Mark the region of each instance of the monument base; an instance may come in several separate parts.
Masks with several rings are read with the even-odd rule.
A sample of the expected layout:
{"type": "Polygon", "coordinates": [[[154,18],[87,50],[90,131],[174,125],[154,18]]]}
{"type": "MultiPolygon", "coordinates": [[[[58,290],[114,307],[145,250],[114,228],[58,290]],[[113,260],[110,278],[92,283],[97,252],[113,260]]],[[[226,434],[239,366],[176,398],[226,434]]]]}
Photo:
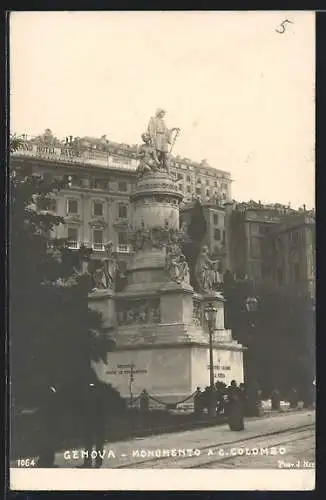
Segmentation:
{"type": "MultiPolygon", "coordinates": [[[[99,378],[115,387],[125,398],[137,397],[143,389],[147,390],[150,396],[153,396],[164,402],[177,402],[191,395],[198,386],[203,390],[209,383],[209,351],[208,344],[182,344],[184,345],[141,346],[141,345],[125,348],[119,348],[114,352],[108,354],[107,364],[101,362],[93,366],[99,378]]],[[[228,385],[234,379],[238,384],[244,381],[243,364],[243,347],[235,341],[229,343],[225,342],[215,343],[213,349],[213,360],[215,381],[221,381],[228,385]]]]}

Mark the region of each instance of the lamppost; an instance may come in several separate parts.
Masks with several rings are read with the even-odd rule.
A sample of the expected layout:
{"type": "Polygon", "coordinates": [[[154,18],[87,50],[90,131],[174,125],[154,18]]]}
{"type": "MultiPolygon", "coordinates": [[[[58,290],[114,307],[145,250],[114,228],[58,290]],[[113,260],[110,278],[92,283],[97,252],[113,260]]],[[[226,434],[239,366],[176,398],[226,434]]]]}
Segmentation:
{"type": "Polygon", "coordinates": [[[207,322],[209,334],[209,361],[210,383],[210,394],[209,409],[208,409],[210,417],[216,417],[216,401],[214,387],[214,376],[213,353],[213,334],[215,329],[215,325],[217,310],[211,302],[204,310],[205,314],[205,318],[207,322]]]}
{"type": "Polygon", "coordinates": [[[130,405],[131,409],[133,405],[133,394],[132,387],[134,380],[134,367],[135,367],[134,363],[131,363],[130,366],[129,386],[130,398],[130,405]]]}
{"type": "Polygon", "coordinates": [[[255,327],[256,329],[256,320],[255,315],[257,311],[258,307],[258,302],[257,298],[253,296],[248,296],[245,301],[245,309],[247,317],[248,332],[247,336],[248,344],[248,349],[246,357],[247,362],[245,368],[245,380],[247,387],[248,400],[247,416],[255,416],[259,415],[258,398],[256,382],[254,379],[254,375],[253,364],[256,360],[255,361],[254,353],[251,352],[253,347],[253,341],[252,343],[255,327]]]}

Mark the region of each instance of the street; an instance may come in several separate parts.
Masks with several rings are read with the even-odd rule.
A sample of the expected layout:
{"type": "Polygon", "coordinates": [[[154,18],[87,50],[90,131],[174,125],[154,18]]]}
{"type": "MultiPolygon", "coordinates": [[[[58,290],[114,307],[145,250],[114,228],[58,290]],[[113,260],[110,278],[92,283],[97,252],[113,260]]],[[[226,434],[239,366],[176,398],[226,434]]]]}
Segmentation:
{"type": "MultiPolygon", "coordinates": [[[[249,468],[306,469],[315,468],[315,413],[312,409],[285,414],[278,414],[247,420],[245,430],[240,432],[230,431],[228,425],[141,438],[113,443],[108,443],[105,447],[103,455],[103,468],[149,468],[153,469],[172,468],[249,468]]],[[[82,465],[85,450],[67,450],[56,455],[56,465],[65,468],[73,468],[82,465]]],[[[94,450],[92,457],[98,452],[94,450]]]]}

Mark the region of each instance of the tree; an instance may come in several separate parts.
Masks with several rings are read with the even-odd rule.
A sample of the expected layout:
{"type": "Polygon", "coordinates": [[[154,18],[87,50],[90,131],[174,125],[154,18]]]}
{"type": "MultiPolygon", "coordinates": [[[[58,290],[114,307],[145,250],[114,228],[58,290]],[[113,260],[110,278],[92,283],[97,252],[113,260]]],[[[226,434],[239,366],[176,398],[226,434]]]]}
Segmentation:
{"type": "Polygon", "coordinates": [[[309,393],[314,375],[314,331],[312,307],[309,297],[297,295],[293,290],[284,290],[264,285],[255,290],[249,282],[230,280],[225,283],[224,294],[226,300],[227,320],[226,327],[232,329],[234,337],[241,343],[249,347],[247,357],[251,372],[255,374],[256,380],[267,397],[271,392],[276,386],[285,397],[293,386],[298,389],[302,398],[309,398],[309,393]],[[244,307],[247,296],[258,296],[258,310],[250,313],[244,307]]]}
{"type": "Polygon", "coordinates": [[[190,280],[193,287],[195,288],[197,287],[196,280],[194,275],[194,271],[196,263],[202,244],[202,243],[207,231],[207,223],[204,215],[203,208],[199,200],[196,200],[192,210],[190,223],[187,230],[187,236],[185,241],[183,245],[183,252],[186,258],[187,262],[189,266],[190,274],[190,280]]]}
{"type": "MultiPolygon", "coordinates": [[[[87,277],[77,274],[78,259],[66,246],[64,240],[52,240],[50,235],[54,227],[64,223],[63,219],[51,213],[47,208],[54,193],[62,187],[62,183],[55,182],[47,183],[41,177],[29,174],[27,168],[23,165],[10,172],[10,245],[9,260],[10,272],[9,295],[11,374],[11,391],[16,405],[20,406],[40,404],[45,387],[51,385],[63,387],[79,383],[87,377],[90,370],[91,359],[104,355],[97,339],[92,333],[102,331],[102,318],[100,314],[88,308],[88,294],[89,286],[87,277]]],[[[10,144],[11,152],[19,147],[20,138],[13,137],[10,144]]]]}

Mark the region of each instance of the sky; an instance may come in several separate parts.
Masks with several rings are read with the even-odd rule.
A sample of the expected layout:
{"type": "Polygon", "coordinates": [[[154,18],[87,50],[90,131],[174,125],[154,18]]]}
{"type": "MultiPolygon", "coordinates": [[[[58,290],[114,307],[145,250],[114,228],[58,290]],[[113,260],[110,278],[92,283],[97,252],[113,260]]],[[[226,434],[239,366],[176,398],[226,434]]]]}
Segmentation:
{"type": "Polygon", "coordinates": [[[315,205],[315,14],[309,11],[213,12],[152,12],[81,12],[64,11],[60,12],[15,12],[10,15],[10,107],[12,132],[38,135],[48,128],[60,139],[68,135],[98,137],[106,134],[109,140],[133,144],[141,142],[140,137],[158,106],[166,110],[166,122],[169,127],[177,126],[182,129],[172,152],[196,161],[206,159],[211,166],[232,173],[232,198],[241,201],[252,199],[268,203],[278,202],[297,207],[305,204],[309,209],[315,205]]]}

